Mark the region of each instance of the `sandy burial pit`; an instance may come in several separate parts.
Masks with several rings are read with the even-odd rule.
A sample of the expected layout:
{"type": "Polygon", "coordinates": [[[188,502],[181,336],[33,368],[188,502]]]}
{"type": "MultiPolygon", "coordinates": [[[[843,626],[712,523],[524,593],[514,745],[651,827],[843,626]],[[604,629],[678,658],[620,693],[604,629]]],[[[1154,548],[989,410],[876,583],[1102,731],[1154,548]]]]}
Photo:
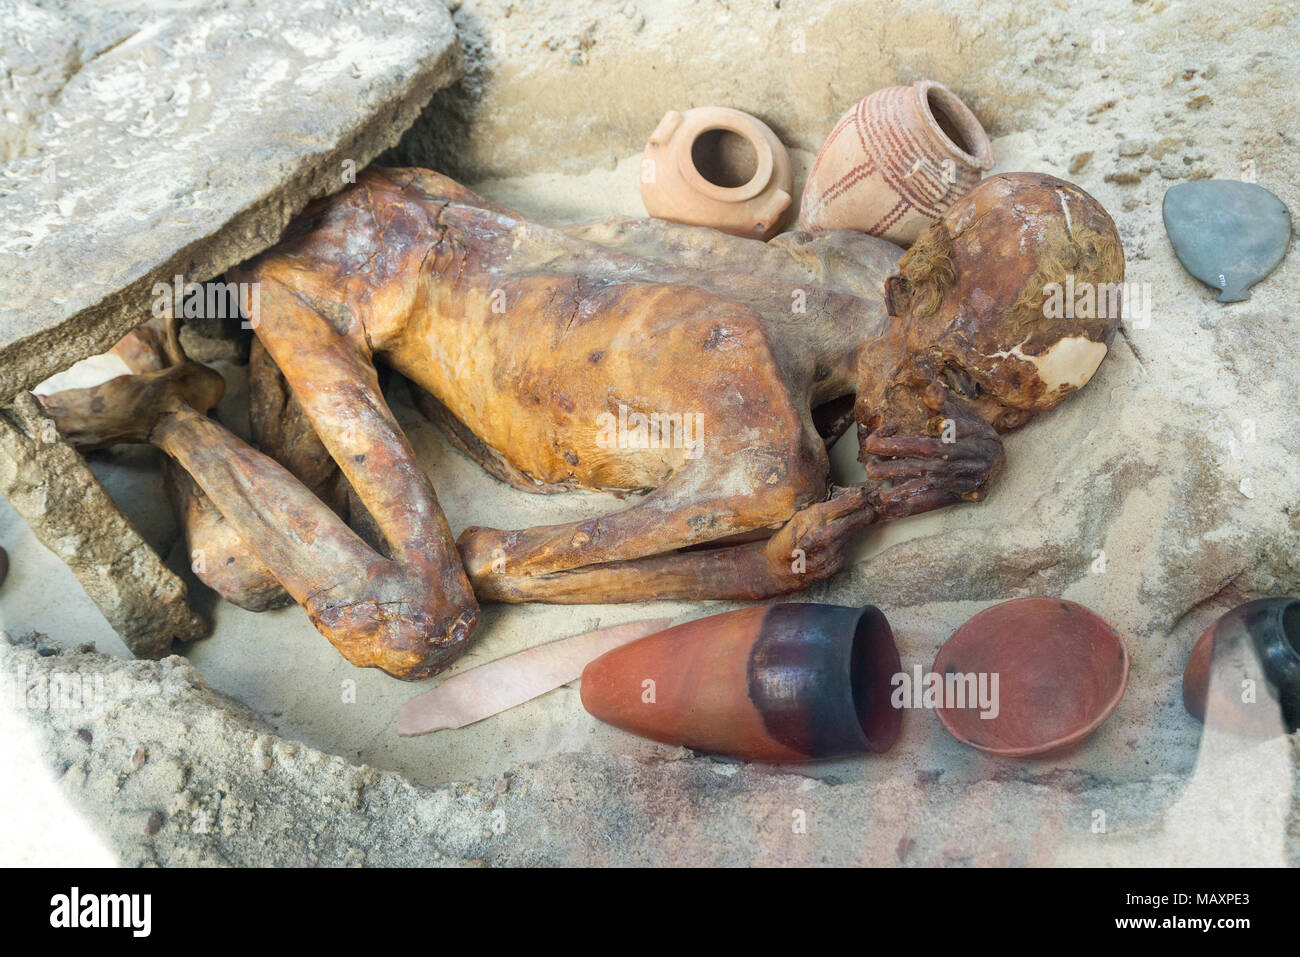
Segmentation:
{"type": "MultiPolygon", "coordinates": [[[[1300,376],[1294,358],[1300,261],[1294,253],[1243,302],[1225,306],[1179,266],[1161,223],[1161,197],[1172,184],[1203,178],[1253,178],[1298,211],[1300,25],[1284,2],[1255,2],[1224,21],[1216,10],[1161,0],[1084,2],[722,3],[676,0],[530,5],[485,0],[452,5],[465,74],[434,97],[385,162],[436,168],[545,223],[644,215],[637,183],[641,149],[665,110],[717,104],[754,112],[792,149],[797,196],[821,141],[842,111],[874,89],[931,77],[968,103],[992,136],[996,171],[1044,171],[1078,183],[1104,205],[1118,224],[1139,302],[1096,377],[1080,394],[1006,439],[1007,468],[987,499],[868,530],[847,569],[801,599],[883,608],[893,626],[905,669],[929,666],[942,642],[974,612],[1010,597],[1053,594],[1090,607],[1117,627],[1133,661],[1128,690],[1117,711],[1084,746],[1061,756],[1019,762],[993,758],[958,743],[929,711],[908,711],[899,741],[888,754],[807,767],[750,766],[651,743],[598,723],[581,709],[576,683],[470,728],[403,740],[394,731],[397,708],[421,688],[347,665],[296,608],[254,615],[218,601],[189,575],[153,450],[124,447],[92,458],[93,469],[142,534],[184,579],[213,632],[160,662],[134,661],[68,569],[1,503],[0,538],[13,563],[0,597],[4,674],[74,674],[104,694],[97,708],[6,711],[3,739],[17,742],[4,788],[5,858],[30,861],[112,859],[128,864],[732,863],[935,864],[1285,864],[1300,860],[1299,735],[1247,747],[1204,732],[1182,709],[1179,677],[1194,640],[1220,613],[1249,598],[1300,593],[1300,376]]],[[[618,505],[606,495],[531,496],[507,488],[460,454],[414,409],[401,381],[389,396],[453,526],[527,527],[598,515],[618,505]]],[[[645,617],[697,618],[738,603],[663,603],[614,606],[485,605],[474,645],[452,674],[554,638],[645,617]]],[[[229,388],[220,418],[246,434],[246,367],[216,360],[229,388]]],[[[850,433],[833,454],[836,481],[854,481],[856,444],[850,433]]]]}

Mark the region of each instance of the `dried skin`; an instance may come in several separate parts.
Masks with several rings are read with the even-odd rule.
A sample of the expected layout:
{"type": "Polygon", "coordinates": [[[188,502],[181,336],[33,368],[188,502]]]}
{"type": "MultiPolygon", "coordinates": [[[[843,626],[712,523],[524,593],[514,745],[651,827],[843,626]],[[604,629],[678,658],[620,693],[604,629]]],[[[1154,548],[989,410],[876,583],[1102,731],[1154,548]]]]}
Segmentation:
{"type": "Polygon", "coordinates": [[[1112,278],[1119,244],[1080,238],[1086,228],[1107,241],[1109,219],[1085,193],[1049,177],[996,177],[957,204],[888,283],[902,251],[880,240],[850,232],[792,233],[766,244],[670,223],[630,220],[557,230],[535,224],[428,170],[368,170],[354,187],[307,210],[278,246],[229,277],[260,289],[258,337],[271,363],[259,370],[262,429],[289,470],[179,401],[154,426],[149,438],[174,457],[230,525],[349,660],[407,678],[435,673],[461,653],[477,618],[477,600],[599,602],[676,598],[763,598],[797,591],[839,569],[852,536],[866,524],[980,497],[1002,463],[998,432],[1065,397],[1035,376],[1035,359],[1065,335],[1107,342],[1114,329],[1052,325],[1030,315],[1021,297],[1066,267],[1112,278]],[[584,521],[515,530],[471,527],[454,544],[434,494],[383,400],[374,361],[391,365],[428,393],[420,400],[460,448],[499,478],[525,490],[604,489],[647,493],[614,513],[584,521]],[[636,413],[705,416],[698,446],[620,447],[602,439],[602,417],[636,413]],[[826,441],[847,426],[854,395],[869,483],[844,490],[829,486],[826,441]],[[373,549],[320,499],[331,494],[330,463],[336,464],[385,547],[373,549]],[[1062,233],[1062,189],[1076,208],[1062,233]],[[288,389],[277,393],[275,366],[288,389]]]}
{"type": "MultiPolygon", "coordinates": [[[[213,504],[193,479],[170,458],[164,462],[164,484],[184,535],[191,570],[203,582],[227,600],[249,611],[263,611],[293,603],[275,576],[213,504]]],[[[140,390],[141,374],[188,367],[209,376],[212,372],[188,361],[179,342],[177,322],[173,319],[155,318],[135,328],[111,349],[137,376],[116,380],[116,388],[126,393],[140,390]]],[[[64,433],[75,440],[87,433],[85,414],[67,402],[76,392],[63,392],[42,400],[64,433]]],[[[119,402],[107,406],[112,417],[136,423],[139,419],[119,402]]],[[[251,390],[254,395],[267,390],[263,382],[279,374],[273,370],[252,376],[251,390]]],[[[282,415],[280,433],[286,432],[295,420],[282,415]]],[[[275,443],[259,441],[259,446],[274,456],[275,443]]],[[[206,410],[209,405],[190,403],[191,407],[206,410]]]]}
{"type": "MultiPolygon", "coordinates": [[[[515,531],[469,528],[459,544],[480,597],[509,597],[517,583],[534,579],[542,589],[556,572],[631,561],[756,530],[770,530],[827,496],[825,446],[811,409],[853,395],[857,348],[875,334],[885,314],[878,294],[900,251],[883,241],[846,233],[812,239],[797,233],[770,246],[670,224],[635,221],[556,230],[532,224],[424,170],[367,174],[356,190],[309,212],[284,246],[253,264],[242,279],[290,286],[335,328],[364,327],[365,351],[397,368],[432,395],[423,405],[448,424],[456,444],[515,486],[543,492],[571,487],[653,491],[628,509],[587,522],[515,531]],[[706,415],[705,441],[694,458],[679,447],[648,449],[608,448],[600,443],[600,416],[620,409],[706,415]]],[[[729,580],[712,582],[713,587],[744,595],[771,589],[772,570],[741,563],[729,580]]],[[[291,359],[276,358],[290,384],[296,381],[291,359]]],[[[259,335],[267,344],[268,313],[263,302],[259,335]]],[[[623,601],[646,596],[642,588],[624,588],[623,601]]],[[[844,429],[848,417],[841,414],[830,427],[844,429]]]]}
{"type": "Polygon", "coordinates": [[[179,523],[184,533],[191,569],[199,579],[227,600],[247,610],[257,612],[285,606],[293,602],[269,567],[252,550],[184,469],[168,458],[164,464],[164,481],[179,523]]]}

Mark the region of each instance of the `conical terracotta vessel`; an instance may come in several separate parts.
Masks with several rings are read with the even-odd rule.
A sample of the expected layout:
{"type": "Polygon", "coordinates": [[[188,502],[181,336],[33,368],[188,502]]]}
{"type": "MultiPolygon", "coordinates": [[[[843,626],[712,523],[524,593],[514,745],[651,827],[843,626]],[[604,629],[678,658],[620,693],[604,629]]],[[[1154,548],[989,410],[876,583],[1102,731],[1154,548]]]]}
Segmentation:
{"type": "Polygon", "coordinates": [[[993,164],[991,141],[975,116],[951,90],[936,81],[922,80],[912,85],[881,89],[860,101],[840,119],[827,138],[811,170],[802,197],[798,227],[805,230],[852,229],[908,246],[955,201],[974,187],[993,164]]]}
{"type": "Polygon", "coordinates": [[[615,649],[588,664],[582,675],[581,696],[584,707],[596,718],[630,732],[662,742],[750,760],[793,762],[888,750],[897,738],[902,716],[890,703],[891,682],[901,666],[889,623],[879,610],[793,602],[745,609],[707,617],[657,633],[615,649]]]}
{"type": "Polygon", "coordinates": [[[1191,714],[1208,725],[1258,740],[1300,728],[1300,598],[1282,597],[1257,600],[1240,605],[1223,615],[1201,635],[1191,653],[1183,675],[1182,690],[1184,705],[1191,714]]]}

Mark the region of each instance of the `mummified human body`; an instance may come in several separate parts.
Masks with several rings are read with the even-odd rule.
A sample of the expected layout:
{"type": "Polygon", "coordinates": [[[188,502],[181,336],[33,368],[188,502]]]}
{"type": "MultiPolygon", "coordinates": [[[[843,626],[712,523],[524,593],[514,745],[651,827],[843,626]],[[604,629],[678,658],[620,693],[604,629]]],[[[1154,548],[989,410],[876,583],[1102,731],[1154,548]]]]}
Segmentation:
{"type": "Polygon", "coordinates": [[[84,443],[147,439],[171,455],[191,547],[206,549],[209,584],[248,608],[274,603],[282,586],[349,661],[411,679],[436,673],[461,654],[477,619],[477,600],[595,603],[659,599],[758,599],[797,591],[839,569],[853,532],[868,524],[980,497],[1003,461],[999,435],[1084,385],[1104,356],[1119,317],[1056,319],[1043,315],[1044,287],[1056,282],[1121,283],[1124,260],[1113,222],[1093,199],[1072,185],[1037,173],[992,177],[961,200],[905,254],[888,242],[851,232],[791,233],[767,243],[647,219],[553,230],[530,222],[429,171],[368,170],[355,186],[306,210],[277,246],[228,277],[259,284],[257,339],[252,368],[255,450],[205,415],[219,394],[194,364],[176,364],[46,400],[61,429],[84,443]],[[421,403],[457,447],[512,486],[538,493],[580,488],[647,492],[620,510],[588,521],[510,531],[471,526],[454,543],[434,493],[382,397],[374,361],[394,367],[427,393],[421,403]],[[856,419],[868,483],[832,488],[826,446],[856,419]],[[703,423],[695,442],[611,442],[611,420],[703,423]],[[119,413],[110,426],[90,408],[119,413]]]}

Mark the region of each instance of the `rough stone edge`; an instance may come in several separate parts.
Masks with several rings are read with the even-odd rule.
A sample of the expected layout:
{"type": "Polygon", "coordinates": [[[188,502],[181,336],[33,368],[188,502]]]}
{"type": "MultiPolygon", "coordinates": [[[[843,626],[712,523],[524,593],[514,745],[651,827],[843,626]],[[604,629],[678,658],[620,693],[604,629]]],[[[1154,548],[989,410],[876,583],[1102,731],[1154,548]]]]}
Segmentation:
{"type": "MultiPolygon", "coordinates": [[[[945,816],[972,796],[966,785],[899,780],[840,784],[697,757],[656,763],[600,755],[560,754],[491,778],[426,787],[278,736],[250,709],[210,688],[188,661],[175,655],[158,662],[122,661],[90,651],[60,653],[34,639],[0,646],[0,708],[13,705],[16,679],[53,688],[56,677],[85,687],[102,677],[103,698],[93,710],[25,705],[28,722],[64,791],[127,866],[314,866],[581,865],[616,866],[942,864],[977,863],[952,853],[955,833],[945,816]],[[909,839],[880,846],[901,812],[907,829],[939,824],[940,833],[914,849],[909,839]],[[837,822],[834,830],[820,824],[801,834],[791,827],[791,808],[803,808],[810,822],[837,822]],[[824,832],[848,828],[863,840],[835,840],[824,832]],[[908,806],[928,808],[925,821],[911,819],[908,806]]],[[[1156,805],[1167,807],[1176,800],[1184,782],[1164,774],[1139,783],[1105,783],[1084,772],[1062,771],[1022,778],[994,776],[974,799],[1012,825],[997,808],[1006,787],[1077,820],[1091,808],[1112,806],[1134,788],[1145,788],[1156,805]]],[[[1159,818],[1134,820],[1109,839],[1125,846],[1161,830],[1159,818]]],[[[1053,863],[1042,860],[1030,846],[1022,863],[1053,863]]],[[[1287,857],[1296,861],[1297,835],[1291,833],[1287,857]]]]}
{"type": "Polygon", "coordinates": [[[208,626],[189,606],[186,585],[165,564],[114,503],[80,454],[60,437],[55,426],[30,393],[21,393],[10,407],[0,409],[0,488],[35,535],[73,571],[79,582],[135,656],[156,659],[169,653],[173,640],[190,641],[205,636],[208,626]]]}
{"type": "Polygon", "coordinates": [[[70,364],[65,357],[73,350],[77,359],[104,352],[147,315],[152,288],[156,282],[170,282],[175,275],[184,274],[188,280],[203,283],[274,244],[290,220],[312,200],[336,192],[345,185],[340,175],[344,159],[354,161],[358,171],[398,142],[436,92],[455,80],[464,68],[452,21],[448,18],[449,41],[428,69],[412,76],[409,85],[342,136],[339,145],[327,152],[304,157],[298,169],[259,200],[239,212],[211,234],[187,246],[144,275],[44,331],[12,343],[0,353],[0,397],[6,398],[28,389],[70,364]]]}

